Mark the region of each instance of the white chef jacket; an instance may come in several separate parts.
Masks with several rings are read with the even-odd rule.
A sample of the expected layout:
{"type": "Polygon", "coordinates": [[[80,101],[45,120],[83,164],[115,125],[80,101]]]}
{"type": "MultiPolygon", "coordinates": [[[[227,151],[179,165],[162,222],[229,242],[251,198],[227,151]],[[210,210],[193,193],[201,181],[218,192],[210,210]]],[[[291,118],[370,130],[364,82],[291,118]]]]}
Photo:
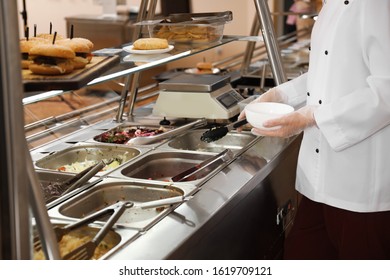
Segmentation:
{"type": "Polygon", "coordinates": [[[297,171],[297,190],[312,200],[343,209],[360,212],[390,211],[390,31],[390,0],[326,0],[313,27],[310,50],[310,60],[308,72],[294,79],[277,87],[288,95],[288,103],[294,105],[306,98],[307,105],[319,105],[314,114],[317,126],[305,130],[299,155],[297,171]]]}

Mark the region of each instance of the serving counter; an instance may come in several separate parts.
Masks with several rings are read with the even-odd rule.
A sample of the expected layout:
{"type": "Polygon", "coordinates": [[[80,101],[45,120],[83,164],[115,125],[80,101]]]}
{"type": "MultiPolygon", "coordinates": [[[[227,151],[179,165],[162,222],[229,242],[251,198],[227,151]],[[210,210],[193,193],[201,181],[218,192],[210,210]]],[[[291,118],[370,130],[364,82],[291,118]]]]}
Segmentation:
{"type": "MultiPolygon", "coordinates": [[[[155,101],[133,109],[133,105],[129,105],[129,112],[124,115],[124,108],[127,97],[128,84],[122,92],[119,108],[115,118],[106,119],[86,125],[81,124],[76,131],[30,150],[35,168],[41,175],[48,171],[58,173],[62,166],[89,159],[109,161],[113,157],[121,160],[112,170],[100,172],[91,179],[92,183],[48,204],[48,214],[52,223],[71,223],[118,201],[132,201],[134,206],[124,212],[112,229],[121,237],[101,259],[280,259],[283,252],[283,241],[293,220],[298,200],[295,190],[295,173],[300,137],[295,137],[288,139],[256,137],[246,130],[240,133],[232,131],[222,139],[212,143],[201,142],[201,134],[214,125],[225,125],[229,120],[219,120],[219,124],[209,119],[205,123],[198,119],[172,117],[170,125],[163,128],[174,131],[180,129],[180,133],[165,132],[168,136],[149,143],[134,142],[130,141],[126,144],[110,143],[99,143],[98,136],[123,127],[148,128],[161,126],[162,117],[154,114],[155,101]],[[225,148],[232,152],[232,157],[227,160],[221,160],[194,179],[183,182],[172,182],[173,176],[219,153],[225,148]],[[172,197],[184,197],[181,201],[169,204],[161,208],[142,209],[141,205],[152,201],[168,199],[172,197]],[[169,189],[169,195],[162,191],[169,189]]],[[[121,63],[114,71],[110,71],[90,82],[89,86],[129,75],[134,75],[143,70],[237,40],[247,40],[247,37],[236,38],[225,36],[222,41],[196,48],[178,46],[171,54],[156,61],[137,63],[126,61],[127,54],[121,54],[121,63]]],[[[241,82],[236,79],[237,71],[228,71],[223,74],[237,86],[241,82]]],[[[90,225],[100,228],[106,224],[102,219],[90,225]]],[[[130,100],[136,101],[136,93],[131,92],[130,100]]]]}
{"type": "MultiPolygon", "coordinates": [[[[138,150],[139,154],[113,170],[95,175],[102,181],[91,187],[84,188],[56,202],[48,204],[48,213],[53,223],[61,222],[70,223],[92,212],[105,206],[119,200],[131,200],[136,204],[133,210],[124,213],[113,228],[121,237],[121,241],[110,251],[101,258],[106,259],[280,259],[283,249],[283,240],[293,219],[297,198],[295,191],[295,174],[297,154],[299,149],[300,137],[287,139],[271,138],[255,136],[246,131],[239,133],[232,131],[222,139],[212,143],[201,142],[200,138],[205,128],[188,128],[180,134],[157,142],[144,145],[130,145],[108,144],[113,152],[116,148],[138,150]],[[220,161],[200,176],[184,182],[173,182],[168,179],[179,172],[227,148],[232,151],[232,156],[226,161],[220,161]],[[142,211],[139,206],[146,201],[163,200],[166,196],[162,193],[151,196],[151,188],[163,190],[172,187],[169,196],[182,196],[189,199],[168,206],[162,210],[155,208],[142,211]],[[131,184],[130,188],[141,187],[145,193],[141,196],[132,190],[122,190],[131,184]],[[115,188],[110,190],[106,186],[115,188]]],[[[111,120],[106,120],[95,125],[89,126],[66,138],[33,150],[31,154],[38,171],[43,174],[50,169],[56,169],[56,161],[61,162],[62,151],[77,147],[100,146],[93,139],[98,133],[119,125],[111,120]]],[[[160,120],[151,114],[152,106],[145,106],[137,109],[131,122],[149,126],[160,120]]],[[[102,226],[105,222],[96,222],[95,226],[102,226]]],[[[177,124],[173,121],[172,128],[177,124]]]]}
{"type": "MultiPolygon", "coordinates": [[[[294,188],[296,163],[299,148],[300,136],[288,139],[266,138],[252,135],[249,131],[238,132],[232,131],[224,138],[213,143],[199,145],[202,132],[214,125],[227,124],[233,120],[208,119],[206,124],[195,126],[186,126],[197,121],[189,118],[172,118],[170,124],[172,131],[181,131],[149,143],[126,145],[111,143],[98,143],[96,136],[120,125],[145,126],[160,126],[161,116],[153,116],[154,99],[145,105],[134,106],[141,92],[138,82],[139,73],[152,68],[229,43],[243,41],[253,43],[262,42],[261,37],[252,36],[224,36],[220,41],[196,47],[177,46],[171,54],[151,61],[135,61],[125,54],[117,68],[106,72],[86,84],[82,89],[91,89],[95,86],[115,83],[121,87],[120,94],[108,102],[102,101],[103,106],[111,104],[106,110],[95,112],[96,106],[41,120],[22,128],[23,105],[37,104],[49,98],[66,96],[67,91],[33,92],[23,96],[23,88],[19,67],[7,67],[13,63],[2,64],[2,72],[7,79],[2,79],[2,105],[4,145],[3,162],[7,163],[2,177],[5,183],[2,187],[2,204],[10,207],[0,213],[3,220],[8,222],[1,230],[2,236],[12,236],[11,240],[1,240],[10,250],[1,252],[1,259],[31,259],[31,236],[37,228],[44,249],[50,259],[60,259],[59,251],[52,224],[69,224],[113,204],[123,201],[131,201],[131,207],[125,211],[112,228],[117,237],[114,246],[100,259],[277,259],[281,257],[284,238],[293,219],[297,198],[294,188]],[[66,165],[71,165],[77,156],[82,156],[86,161],[97,160],[113,168],[95,174],[80,186],[50,201],[45,201],[42,190],[44,181],[69,181],[77,172],[62,172],[66,165]],[[171,182],[171,178],[187,168],[195,166],[226,149],[230,150],[229,157],[220,158],[196,177],[184,182],[171,182]],[[156,201],[165,202],[162,206],[144,207],[156,201]],[[25,136],[30,128],[42,131],[25,136]],[[107,154],[116,159],[106,159],[107,154]]],[[[261,78],[242,77],[237,65],[241,64],[244,53],[227,61],[217,62],[213,65],[228,73],[232,86],[238,92],[256,88],[262,92],[267,85],[264,74],[261,78]],[[255,81],[255,85],[243,83],[255,81]]],[[[269,62],[277,83],[285,78],[281,73],[279,52],[272,36],[268,36],[260,47],[261,59],[272,51],[273,59],[269,62]]],[[[5,61],[16,61],[19,56],[17,35],[2,41],[5,61]]],[[[1,27],[2,34],[15,34],[10,27],[17,25],[11,15],[16,14],[16,4],[5,4],[0,10],[8,24],[1,27]]],[[[90,224],[95,230],[103,228],[107,220],[99,219],[90,224]]],[[[255,2],[257,10],[267,9],[259,0],[255,2]]],[[[259,15],[263,25],[271,24],[259,15]]],[[[260,58],[252,55],[253,60],[260,58]]]]}
{"type": "Polygon", "coordinates": [[[146,232],[142,232],[127,246],[123,246],[107,258],[111,259],[203,259],[207,260],[216,259],[279,259],[282,255],[284,238],[293,219],[297,198],[295,191],[295,169],[300,137],[286,140],[264,138],[258,139],[257,143],[201,186],[199,190],[192,199],[175,208],[170,214],[146,232]],[[270,160],[264,160],[261,155],[268,155],[270,160]]]}

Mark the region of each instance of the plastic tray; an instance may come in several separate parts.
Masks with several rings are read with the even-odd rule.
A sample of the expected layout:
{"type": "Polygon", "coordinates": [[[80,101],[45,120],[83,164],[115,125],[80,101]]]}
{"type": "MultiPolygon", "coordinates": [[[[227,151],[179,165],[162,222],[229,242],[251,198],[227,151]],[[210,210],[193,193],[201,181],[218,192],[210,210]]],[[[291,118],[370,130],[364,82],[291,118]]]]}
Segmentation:
{"type": "Polygon", "coordinates": [[[171,43],[179,43],[202,44],[209,43],[221,40],[223,36],[224,27],[226,23],[232,20],[232,13],[229,11],[226,12],[216,13],[204,13],[182,14],[173,14],[166,18],[158,20],[150,20],[136,23],[147,27],[150,37],[167,39],[171,43]]]}

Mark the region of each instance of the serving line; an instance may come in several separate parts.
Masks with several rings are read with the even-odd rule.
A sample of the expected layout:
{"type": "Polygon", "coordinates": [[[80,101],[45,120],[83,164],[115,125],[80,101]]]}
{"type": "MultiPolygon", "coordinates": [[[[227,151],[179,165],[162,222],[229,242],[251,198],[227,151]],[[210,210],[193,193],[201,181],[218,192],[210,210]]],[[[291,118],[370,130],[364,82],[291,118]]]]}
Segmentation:
{"type": "Polygon", "coordinates": [[[296,158],[299,147],[300,137],[294,137],[289,139],[263,138],[206,182],[200,186],[199,190],[190,201],[183,203],[139,237],[126,246],[112,253],[108,259],[245,259],[252,258],[251,254],[258,254],[255,258],[276,258],[278,252],[274,251],[277,243],[282,239],[289,224],[288,217],[280,216],[281,223],[277,224],[278,208],[285,206],[286,202],[292,203],[292,210],[295,204],[295,191],[294,187],[296,158]],[[253,244],[253,240],[257,240],[262,245],[253,244]]]}
{"type": "MultiPolygon", "coordinates": [[[[119,229],[126,238],[122,243],[111,251],[103,258],[114,259],[147,259],[186,258],[187,251],[182,248],[195,246],[198,239],[208,235],[206,228],[214,228],[217,220],[221,219],[237,205],[243,202],[253,189],[258,188],[271,172],[279,166],[279,162],[290,156],[291,147],[294,139],[285,140],[264,138],[257,138],[253,141],[248,149],[236,153],[232,161],[220,166],[213,175],[202,181],[198,181],[198,186],[184,183],[176,183],[181,190],[185,186],[190,187],[183,193],[194,197],[180,205],[165,210],[157,215],[149,216],[142,221],[136,221],[126,225],[119,221],[115,229],[119,229]],[[165,244],[160,244],[163,236],[165,244]],[[125,231],[130,229],[130,233],[125,231]]],[[[59,209],[67,203],[63,203],[48,212],[53,221],[70,221],[76,219],[63,214],[59,209]]],[[[155,181],[127,178],[126,182],[157,185],[163,183],[155,181]]],[[[116,178],[105,178],[106,182],[121,182],[124,178],[116,178]]],[[[175,150],[167,144],[160,147],[160,151],[175,150]]],[[[206,254],[198,249],[192,254],[206,254]]],[[[285,193],[277,204],[284,202],[285,193]]],[[[274,215],[272,212],[266,215],[274,215]]],[[[149,213],[151,209],[146,209],[149,213]]]]}

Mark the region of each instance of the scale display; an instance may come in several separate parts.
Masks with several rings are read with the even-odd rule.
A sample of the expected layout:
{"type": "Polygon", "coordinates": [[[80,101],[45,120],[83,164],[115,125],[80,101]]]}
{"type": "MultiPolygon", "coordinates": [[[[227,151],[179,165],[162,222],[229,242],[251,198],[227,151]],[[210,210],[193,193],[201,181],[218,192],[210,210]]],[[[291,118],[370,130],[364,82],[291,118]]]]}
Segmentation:
{"type": "Polygon", "coordinates": [[[225,93],[218,97],[217,98],[218,101],[227,109],[228,109],[238,104],[238,102],[242,100],[242,98],[238,99],[236,95],[237,93],[236,91],[232,90],[230,91],[225,93]]]}

